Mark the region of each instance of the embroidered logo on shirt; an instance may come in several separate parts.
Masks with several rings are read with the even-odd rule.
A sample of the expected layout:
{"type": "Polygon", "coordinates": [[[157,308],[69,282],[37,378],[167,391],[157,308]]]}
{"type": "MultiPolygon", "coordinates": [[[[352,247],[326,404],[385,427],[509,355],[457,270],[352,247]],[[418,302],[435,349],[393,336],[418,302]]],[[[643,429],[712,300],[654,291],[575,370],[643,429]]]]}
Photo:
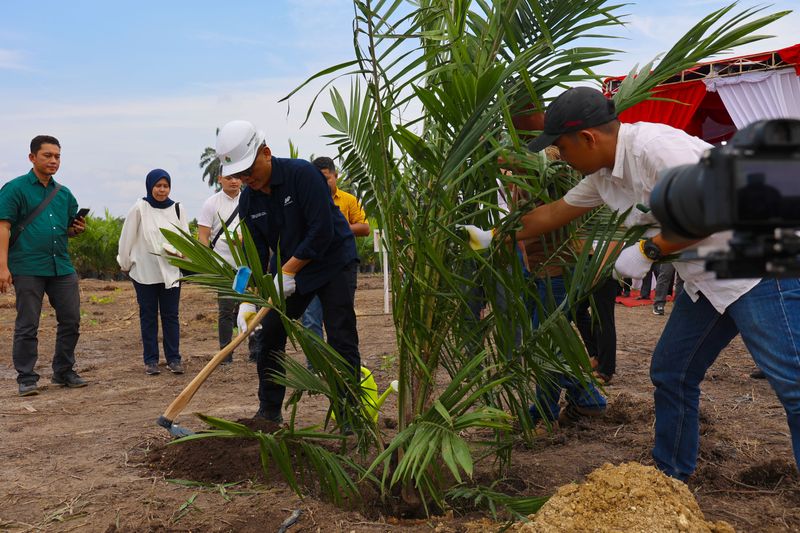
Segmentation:
{"type": "Polygon", "coordinates": [[[250,217],[252,220],[260,218],[267,215],[267,212],[265,211],[257,213],[255,213],[250,215],[250,217]]]}
{"type": "Polygon", "coordinates": [[[284,200],[284,207],[285,207],[292,204],[293,202],[293,200],[291,196],[287,196],[284,200]]]}

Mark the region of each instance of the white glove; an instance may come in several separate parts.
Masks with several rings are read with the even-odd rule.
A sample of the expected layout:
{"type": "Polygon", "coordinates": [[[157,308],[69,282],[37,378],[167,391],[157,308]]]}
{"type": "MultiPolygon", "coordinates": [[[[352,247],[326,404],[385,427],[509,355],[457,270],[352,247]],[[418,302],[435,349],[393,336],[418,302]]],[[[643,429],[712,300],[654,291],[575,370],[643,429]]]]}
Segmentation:
{"type": "MultiPolygon", "coordinates": [[[[239,303],[239,308],[237,316],[237,324],[240,333],[248,329],[248,323],[256,314],[256,308],[254,304],[248,303],[239,303]]],[[[250,334],[254,333],[251,330],[250,334]]]]}
{"type": "Polygon", "coordinates": [[[284,299],[289,297],[295,292],[296,288],[295,275],[290,273],[282,272],[282,276],[276,275],[273,278],[275,288],[279,295],[280,295],[282,291],[284,299]],[[282,278],[282,287],[280,280],[282,278]]]}
{"type": "Polygon", "coordinates": [[[616,261],[613,274],[613,277],[618,280],[624,278],[643,279],[648,273],[654,261],[644,255],[642,247],[644,240],[623,250],[616,261]]]}
{"type": "Polygon", "coordinates": [[[456,228],[464,229],[468,232],[470,239],[469,243],[471,248],[476,251],[482,250],[487,248],[490,246],[494,233],[494,229],[488,230],[484,230],[473,225],[463,225],[457,224],[456,228]]]}

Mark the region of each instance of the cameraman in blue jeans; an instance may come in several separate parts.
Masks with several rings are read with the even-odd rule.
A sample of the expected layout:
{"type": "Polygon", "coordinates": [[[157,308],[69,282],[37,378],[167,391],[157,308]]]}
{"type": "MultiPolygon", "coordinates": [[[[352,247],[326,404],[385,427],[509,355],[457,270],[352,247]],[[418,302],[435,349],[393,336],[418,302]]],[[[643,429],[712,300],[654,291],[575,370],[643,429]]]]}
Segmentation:
{"type": "MultiPolygon", "coordinates": [[[[763,370],[786,411],[796,462],[800,461],[800,279],[745,279],[719,280],[705,269],[703,261],[682,261],[673,263],[684,282],[684,292],[678,297],[652,357],[650,376],[655,388],[655,441],[652,454],[657,467],[672,477],[685,480],[694,472],[698,452],[700,383],[720,352],[739,333],[757,365],[763,370]]],[[[625,211],[638,204],[649,205],[651,192],[663,170],[683,164],[695,164],[712,145],[666,125],[642,122],[627,124],[619,122],[612,101],[596,90],[584,87],[569,89],[553,101],[546,111],[544,132],[528,146],[535,152],[551,144],[558,146],[562,159],[586,176],[561,199],[537,208],[523,218],[523,229],[517,233],[517,238],[528,239],[553,230],[601,205],[607,205],[614,210],[625,211]]],[[[644,278],[656,260],[686,248],[699,245],[719,247],[727,243],[728,233],[716,233],[698,243],[675,242],[664,238],[656,228],[647,231],[648,238],[622,251],[614,266],[619,277],[644,278]]],[[[651,214],[631,210],[625,223],[629,226],[658,224],[651,214]]]]}

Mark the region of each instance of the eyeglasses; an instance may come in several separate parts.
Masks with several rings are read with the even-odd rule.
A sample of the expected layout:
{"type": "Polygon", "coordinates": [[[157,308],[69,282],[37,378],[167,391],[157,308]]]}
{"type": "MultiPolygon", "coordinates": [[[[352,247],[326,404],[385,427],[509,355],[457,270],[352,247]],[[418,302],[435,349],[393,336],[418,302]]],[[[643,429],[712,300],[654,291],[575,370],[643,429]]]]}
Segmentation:
{"type": "Polygon", "coordinates": [[[230,175],[229,178],[242,180],[243,179],[250,176],[252,173],[256,160],[254,160],[252,165],[248,168],[244,170],[230,175]]]}

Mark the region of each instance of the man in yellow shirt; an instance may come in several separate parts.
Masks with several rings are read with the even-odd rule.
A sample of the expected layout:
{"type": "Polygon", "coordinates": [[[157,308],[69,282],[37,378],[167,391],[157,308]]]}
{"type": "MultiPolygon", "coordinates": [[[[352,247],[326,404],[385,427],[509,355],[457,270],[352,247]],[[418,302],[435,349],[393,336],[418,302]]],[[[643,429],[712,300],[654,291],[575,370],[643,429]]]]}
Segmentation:
{"type": "MultiPolygon", "coordinates": [[[[358,200],[354,195],[338,189],[337,184],[338,174],[333,160],[328,157],[318,157],[311,162],[324,176],[330,189],[332,198],[335,204],[340,210],[349,224],[351,230],[356,237],[364,237],[370,235],[370,229],[366,215],[358,200]]],[[[319,299],[315,297],[308,306],[302,318],[302,324],[322,338],[322,328],[323,322],[321,305],[319,299]]],[[[353,263],[349,276],[350,292],[353,302],[357,284],[357,263],[353,263]]]]}

